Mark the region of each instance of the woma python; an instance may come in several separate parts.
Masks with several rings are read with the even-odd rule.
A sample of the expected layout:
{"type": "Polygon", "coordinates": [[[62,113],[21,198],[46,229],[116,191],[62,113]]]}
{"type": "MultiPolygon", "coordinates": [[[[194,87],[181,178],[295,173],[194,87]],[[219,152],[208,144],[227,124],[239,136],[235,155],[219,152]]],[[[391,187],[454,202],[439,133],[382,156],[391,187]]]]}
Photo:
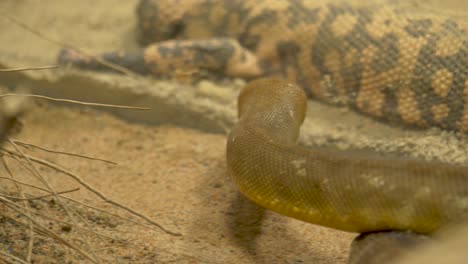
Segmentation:
{"type": "MultiPolygon", "coordinates": [[[[391,7],[332,3],[312,0],[262,0],[258,1],[236,0],[191,0],[177,2],[166,0],[142,0],[137,7],[138,26],[143,50],[131,53],[113,52],[100,55],[103,59],[142,74],[170,77],[174,71],[207,71],[215,74],[253,79],[264,76],[281,76],[286,82],[276,78],[254,81],[244,89],[239,98],[240,121],[230,134],[227,149],[228,166],[230,173],[242,192],[261,205],[286,215],[314,223],[354,232],[403,231],[407,230],[422,234],[430,233],[449,222],[460,220],[468,213],[468,167],[464,165],[450,165],[433,162],[352,157],[342,153],[305,150],[294,145],[300,125],[304,117],[305,95],[327,102],[343,104],[381,120],[422,127],[437,127],[463,133],[468,133],[468,49],[467,28],[464,23],[435,13],[411,16],[391,7]],[[297,83],[301,88],[289,83],[297,83]]],[[[59,61],[90,69],[104,68],[93,58],[84,57],[72,50],[66,49],[59,54],[59,61]]],[[[401,233],[389,232],[389,236],[401,233]]]]}
{"type": "Polygon", "coordinates": [[[277,79],[269,79],[254,80],[244,88],[239,96],[238,107],[240,120],[229,135],[227,146],[227,159],[229,172],[242,193],[261,206],[297,219],[342,230],[363,233],[376,233],[371,235],[359,237],[354,243],[352,261],[358,263],[383,263],[382,256],[370,262],[373,255],[378,256],[383,247],[388,250],[403,251],[410,245],[416,244],[424,238],[417,235],[398,231],[410,231],[421,234],[428,234],[449,223],[460,221],[468,212],[468,166],[459,166],[413,160],[354,157],[345,153],[302,148],[295,145],[299,130],[305,116],[307,100],[303,90],[293,84],[277,79]],[[372,254],[361,252],[373,250],[372,254]]]}

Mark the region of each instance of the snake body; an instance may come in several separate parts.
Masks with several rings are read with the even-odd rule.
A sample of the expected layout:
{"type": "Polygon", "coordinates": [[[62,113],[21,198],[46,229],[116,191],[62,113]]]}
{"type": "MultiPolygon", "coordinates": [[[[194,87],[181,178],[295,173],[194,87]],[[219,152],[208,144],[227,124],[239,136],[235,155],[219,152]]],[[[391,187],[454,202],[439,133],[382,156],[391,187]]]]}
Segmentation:
{"type": "MultiPolygon", "coordinates": [[[[312,223],[337,229],[365,234],[354,240],[349,263],[392,263],[393,258],[411,251],[414,246],[427,241],[425,237],[416,234],[429,234],[444,226],[465,220],[468,215],[468,166],[462,166],[414,160],[363,157],[359,158],[345,153],[310,149],[295,145],[299,133],[299,129],[305,117],[307,100],[303,90],[295,85],[279,79],[259,79],[249,83],[240,93],[238,102],[239,120],[229,135],[227,142],[227,161],[229,173],[241,192],[255,203],[284,215],[312,223]]],[[[464,252],[457,250],[456,253],[462,260],[464,252]]]]}
{"type": "Polygon", "coordinates": [[[306,97],[303,90],[292,84],[276,79],[260,79],[250,83],[239,95],[239,121],[229,136],[227,146],[227,159],[229,171],[241,192],[260,205],[282,214],[309,222],[342,230],[362,233],[389,230],[411,230],[418,233],[429,233],[450,222],[458,220],[468,213],[468,167],[414,160],[398,159],[393,160],[373,157],[359,158],[339,152],[328,152],[321,150],[306,149],[295,145],[299,130],[305,115],[306,97]]]}
{"type": "MultiPolygon", "coordinates": [[[[468,211],[468,167],[464,165],[452,165],[414,160],[355,157],[344,153],[300,148],[294,144],[304,117],[307,96],[327,102],[344,104],[378,119],[422,127],[435,127],[464,133],[468,133],[468,41],[466,24],[449,17],[429,12],[416,16],[405,14],[398,9],[384,5],[362,6],[343,3],[325,3],[313,0],[215,0],[199,0],[181,1],[176,4],[171,0],[141,0],[137,8],[138,27],[140,34],[140,42],[146,47],[136,52],[113,52],[100,55],[103,59],[140,73],[158,76],[169,76],[176,71],[206,71],[220,75],[255,79],[264,76],[280,76],[284,79],[263,79],[251,82],[241,93],[239,99],[239,122],[228,137],[227,156],[229,172],[242,193],[257,203],[279,213],[309,222],[352,232],[402,231],[407,230],[423,234],[431,233],[445,224],[463,219],[468,211]]],[[[96,59],[84,57],[70,50],[62,50],[58,61],[86,68],[101,69],[96,59]]]]}

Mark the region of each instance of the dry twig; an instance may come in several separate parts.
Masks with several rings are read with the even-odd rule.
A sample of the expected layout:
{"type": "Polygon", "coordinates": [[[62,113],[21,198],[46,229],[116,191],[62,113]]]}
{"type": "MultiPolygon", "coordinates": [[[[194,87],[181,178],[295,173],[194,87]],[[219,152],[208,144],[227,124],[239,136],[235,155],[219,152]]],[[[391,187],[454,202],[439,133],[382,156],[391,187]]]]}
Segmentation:
{"type": "Polygon", "coordinates": [[[90,106],[104,107],[113,108],[125,109],[134,110],[151,110],[151,108],[143,107],[136,107],[120,105],[107,104],[97,103],[84,102],[75,100],[55,98],[41,95],[29,94],[16,94],[9,93],[5,94],[0,94],[0,98],[4,97],[15,96],[24,97],[28,97],[44,99],[51,101],[59,102],[63,102],[76,104],[90,106]]]}
{"type": "MultiPolygon", "coordinates": [[[[10,144],[14,147],[18,153],[12,152],[9,153],[15,153],[19,157],[25,160],[27,165],[32,169],[33,174],[36,178],[40,180],[43,185],[52,192],[53,196],[57,199],[57,201],[62,207],[65,211],[69,218],[77,225],[78,223],[73,216],[74,215],[78,216],[87,226],[87,222],[72,208],[61,200],[57,192],[48,182],[41,174],[31,161],[30,156],[25,154],[15,143],[10,140],[8,140],[10,144]]],[[[95,261],[97,258],[94,253],[94,251],[90,244],[90,243],[86,237],[85,238],[81,232],[79,234],[87,245],[91,254],[93,255],[95,261]]],[[[81,252],[81,250],[77,252],[81,252]]]]}
{"type": "Polygon", "coordinates": [[[21,21],[20,21],[4,12],[0,12],[0,15],[4,17],[12,23],[37,36],[40,38],[50,42],[62,48],[70,48],[78,52],[84,56],[90,58],[92,58],[99,63],[116,71],[127,75],[135,77],[140,77],[136,73],[126,68],[113,63],[107,61],[101,58],[92,56],[86,52],[68,43],[63,42],[44,35],[44,34],[33,28],[21,21]]]}
{"type": "MultiPolygon", "coordinates": [[[[30,221],[28,221],[29,227],[29,238],[26,257],[26,262],[30,263],[31,261],[34,238],[33,223],[30,221]]],[[[14,180],[15,180],[14,176],[8,166],[4,158],[2,156],[1,158],[2,164],[7,173],[13,181],[14,180]]],[[[19,193],[21,198],[20,199],[26,199],[22,186],[14,182],[15,186],[19,193]]],[[[23,200],[23,206],[29,209],[29,205],[27,201],[23,200]]],[[[30,216],[31,216],[28,211],[27,213],[29,217],[30,216]]]]}
{"type": "MultiPolygon", "coordinates": [[[[61,236],[45,227],[34,219],[16,208],[17,204],[13,203],[13,205],[8,203],[9,202],[8,200],[1,197],[0,196],[0,201],[3,201],[6,206],[20,214],[24,216],[30,221],[34,223],[34,228],[36,228],[40,231],[57,240],[71,248],[75,250],[92,262],[97,264],[97,261],[91,256],[86,252],[81,249],[81,248],[61,237],[61,236]]],[[[2,216],[9,218],[18,223],[21,223],[2,213],[1,212],[2,216]]]]}
{"type": "Polygon", "coordinates": [[[24,71],[37,70],[52,69],[60,67],[57,65],[52,65],[50,66],[45,66],[31,67],[13,68],[4,69],[0,69],[0,72],[15,72],[24,71]]]}
{"type": "MultiPolygon", "coordinates": [[[[65,169],[60,167],[57,165],[42,159],[41,159],[25,154],[23,158],[27,159],[36,163],[46,166],[62,173],[70,177],[76,181],[81,185],[99,197],[106,202],[122,209],[128,212],[145,220],[151,224],[157,227],[166,233],[172,235],[176,236],[180,236],[182,234],[168,230],[158,223],[151,219],[147,216],[128,207],[109,198],[86,182],[79,176],[65,169]]],[[[12,155],[16,156],[19,154],[12,152],[14,151],[4,150],[8,153],[12,155]]]]}
{"type": "MultiPolygon", "coordinates": [[[[5,257],[13,260],[19,263],[24,264],[28,264],[31,262],[27,262],[17,257],[12,255],[5,252],[0,251],[0,255],[1,255],[5,257]]],[[[6,261],[5,259],[2,260],[6,261]]]]}
{"type": "MultiPolygon", "coordinates": [[[[2,196],[11,200],[22,201],[27,201],[40,200],[49,197],[53,196],[53,194],[38,196],[33,196],[28,198],[26,197],[17,197],[0,193],[0,196],[2,196]]],[[[70,190],[62,191],[57,192],[57,194],[62,194],[74,192],[75,192],[81,189],[78,187],[70,190]]]]}
{"type": "Polygon", "coordinates": [[[93,157],[86,155],[79,154],[67,152],[52,150],[39,146],[33,144],[27,143],[17,140],[11,140],[15,143],[21,146],[26,147],[30,147],[34,148],[47,152],[51,153],[60,154],[82,158],[93,160],[100,161],[112,164],[113,165],[117,165],[117,163],[115,162],[100,158],[94,157],[93,157]]]}

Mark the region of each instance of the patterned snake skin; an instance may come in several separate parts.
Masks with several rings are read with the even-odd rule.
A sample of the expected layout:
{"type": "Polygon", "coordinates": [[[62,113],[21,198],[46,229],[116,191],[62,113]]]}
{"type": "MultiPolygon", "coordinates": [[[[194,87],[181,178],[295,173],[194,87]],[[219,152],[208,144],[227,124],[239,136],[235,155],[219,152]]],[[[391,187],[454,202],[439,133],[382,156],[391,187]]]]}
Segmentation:
{"type": "MultiPolygon", "coordinates": [[[[219,75],[254,79],[264,76],[279,76],[299,85],[307,96],[335,104],[343,104],[380,120],[420,127],[435,127],[468,134],[468,28],[463,22],[435,13],[409,15],[386,5],[361,6],[349,4],[326,3],[314,0],[191,0],[183,1],[161,0],[142,0],[137,7],[139,41],[146,47],[138,52],[129,53],[115,52],[103,54],[98,57],[142,74],[171,77],[175,71],[190,72],[207,72],[219,75]]],[[[298,90],[278,79],[255,81],[248,87],[256,97],[247,101],[261,101],[255,114],[241,114],[239,123],[231,134],[227,152],[230,172],[241,191],[256,202],[277,212],[307,221],[343,230],[358,232],[405,230],[427,234],[449,222],[459,220],[468,211],[468,167],[434,163],[370,159],[360,160],[337,153],[325,153],[300,149],[293,145],[302,121],[299,113],[303,103],[296,103],[298,90]],[[375,197],[375,203],[365,203],[370,197],[375,197]],[[263,157],[252,156],[259,151],[263,157]],[[273,100],[280,95],[285,100],[273,100]],[[244,139],[235,143],[235,137],[244,139]],[[272,87],[285,91],[274,91],[272,87]]],[[[59,55],[59,62],[90,69],[103,69],[96,59],[83,56],[72,50],[64,49],[59,55]]],[[[412,239],[398,232],[389,232],[389,245],[403,245],[412,239]]],[[[360,240],[378,243],[372,236],[364,236],[354,242],[353,248],[360,248],[360,240]]],[[[350,260],[359,263],[365,261],[363,256],[350,260]]]]}

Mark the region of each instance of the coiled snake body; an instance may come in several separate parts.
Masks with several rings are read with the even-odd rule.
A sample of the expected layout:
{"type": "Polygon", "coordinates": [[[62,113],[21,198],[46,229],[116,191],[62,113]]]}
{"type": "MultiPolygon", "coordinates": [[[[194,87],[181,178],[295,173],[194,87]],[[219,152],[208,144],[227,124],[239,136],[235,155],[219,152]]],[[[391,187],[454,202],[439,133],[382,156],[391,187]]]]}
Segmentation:
{"type": "MultiPolygon", "coordinates": [[[[238,104],[240,120],[229,136],[227,146],[227,159],[229,172],[242,193],[260,205],[282,214],[309,222],[342,230],[362,233],[390,231],[394,231],[386,236],[396,236],[396,238],[379,238],[384,241],[394,239],[404,244],[414,239],[409,234],[403,235],[394,232],[410,230],[417,233],[427,234],[451,222],[458,221],[468,214],[468,166],[457,166],[439,163],[400,159],[358,158],[338,152],[327,152],[303,148],[295,145],[306,110],[306,97],[302,89],[290,83],[275,79],[260,79],[251,82],[240,94],[238,104]]],[[[364,260],[358,259],[359,264],[364,260]]]]}
{"type": "MultiPolygon", "coordinates": [[[[421,16],[409,16],[392,7],[318,3],[312,0],[262,0],[258,1],[236,0],[199,0],[181,1],[176,5],[171,0],[141,0],[137,9],[140,42],[147,46],[140,51],[131,53],[114,52],[101,55],[104,59],[143,74],[170,76],[175,71],[206,71],[225,76],[256,78],[269,75],[281,76],[290,82],[274,79],[254,81],[241,93],[239,101],[240,120],[230,135],[227,147],[227,157],[230,173],[242,192],[259,204],[283,214],[314,223],[352,232],[398,231],[409,230],[422,234],[430,233],[446,223],[462,219],[468,210],[468,166],[409,160],[393,160],[374,158],[358,158],[341,153],[306,150],[294,145],[303,117],[307,96],[331,103],[345,104],[361,112],[379,119],[422,127],[436,126],[451,131],[468,132],[468,52],[467,27],[462,22],[434,13],[427,13],[421,16]],[[300,84],[302,89],[288,82],[300,84]]],[[[100,64],[92,58],[86,58],[70,50],[62,50],[58,61],[86,68],[100,69],[100,64]]]]}
{"type": "Polygon", "coordinates": [[[227,145],[227,159],[230,173],[242,192],[257,203],[286,215],[306,221],[343,230],[362,233],[383,230],[412,230],[419,233],[429,233],[451,220],[456,220],[463,212],[468,213],[468,185],[466,184],[468,167],[401,159],[394,160],[374,158],[358,158],[337,152],[316,151],[295,146],[301,124],[305,116],[306,98],[302,90],[293,84],[274,79],[259,79],[250,83],[239,96],[239,122],[230,134],[227,145]]]}

